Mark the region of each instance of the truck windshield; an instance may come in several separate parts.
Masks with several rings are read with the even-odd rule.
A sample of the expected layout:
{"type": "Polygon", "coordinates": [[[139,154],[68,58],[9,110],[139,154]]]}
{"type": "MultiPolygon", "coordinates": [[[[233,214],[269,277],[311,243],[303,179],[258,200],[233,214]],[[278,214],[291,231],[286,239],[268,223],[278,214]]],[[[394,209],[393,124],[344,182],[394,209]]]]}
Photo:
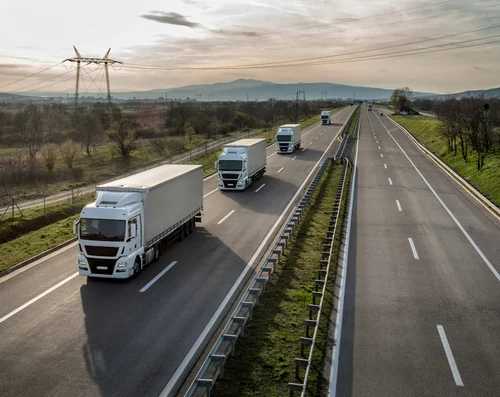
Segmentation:
{"type": "Polygon", "coordinates": [[[330,117],[328,115],[324,115],[320,117],[323,119],[327,119],[330,117]]]}
{"type": "Polygon", "coordinates": [[[290,135],[277,135],[277,138],[276,138],[278,142],[288,142],[292,140],[292,136],[290,135]]]}
{"type": "Polygon", "coordinates": [[[81,239],[107,241],[125,241],[125,220],[93,219],[83,218],[81,219],[80,234],[81,239]]]}
{"type": "Polygon", "coordinates": [[[242,169],[242,161],[240,160],[220,160],[219,163],[219,170],[222,171],[241,171],[242,169]]]}

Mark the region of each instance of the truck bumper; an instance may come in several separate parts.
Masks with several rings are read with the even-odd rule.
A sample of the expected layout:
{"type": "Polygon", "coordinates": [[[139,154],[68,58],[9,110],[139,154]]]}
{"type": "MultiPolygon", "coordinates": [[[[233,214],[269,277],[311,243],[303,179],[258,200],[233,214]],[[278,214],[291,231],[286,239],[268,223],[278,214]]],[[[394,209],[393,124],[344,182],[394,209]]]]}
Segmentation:
{"type": "Polygon", "coordinates": [[[129,258],[120,258],[116,260],[88,258],[81,254],[78,255],[78,271],[80,276],[104,278],[125,279],[131,277],[133,274],[133,264],[129,258]],[[124,266],[118,267],[118,263],[125,263],[128,265],[124,266]],[[90,261],[94,261],[91,266],[90,261]]]}

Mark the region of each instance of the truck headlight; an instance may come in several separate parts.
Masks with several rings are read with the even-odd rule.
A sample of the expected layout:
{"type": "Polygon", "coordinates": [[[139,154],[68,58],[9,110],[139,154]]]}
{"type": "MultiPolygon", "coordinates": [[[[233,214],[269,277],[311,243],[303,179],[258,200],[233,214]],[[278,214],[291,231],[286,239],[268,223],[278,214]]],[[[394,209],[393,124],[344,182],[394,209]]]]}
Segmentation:
{"type": "Polygon", "coordinates": [[[86,266],[87,264],[87,262],[86,261],[82,259],[78,259],[78,265],[82,265],[86,266]]]}
{"type": "Polygon", "coordinates": [[[128,266],[127,262],[119,262],[117,265],[117,267],[121,268],[126,267],[128,266]]]}

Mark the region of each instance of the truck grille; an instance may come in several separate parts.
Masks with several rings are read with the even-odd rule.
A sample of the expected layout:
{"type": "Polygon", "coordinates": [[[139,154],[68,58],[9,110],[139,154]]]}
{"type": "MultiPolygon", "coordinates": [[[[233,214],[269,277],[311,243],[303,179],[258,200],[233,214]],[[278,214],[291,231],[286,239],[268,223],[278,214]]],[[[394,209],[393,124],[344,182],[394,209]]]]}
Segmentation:
{"type": "Polygon", "coordinates": [[[95,274],[99,274],[112,275],[114,270],[115,262],[116,262],[113,258],[113,260],[109,259],[105,259],[87,258],[90,267],[91,273],[95,274]],[[98,266],[101,267],[106,267],[106,269],[99,269],[98,266]]]}
{"type": "Polygon", "coordinates": [[[223,174],[223,179],[232,180],[238,179],[239,175],[240,174],[223,174]]]}
{"type": "Polygon", "coordinates": [[[287,143],[283,143],[285,144],[280,143],[279,146],[280,150],[288,150],[289,146],[289,144],[287,143]]]}
{"type": "Polygon", "coordinates": [[[237,184],[237,181],[225,180],[223,180],[224,187],[227,188],[235,188],[237,184]]]}
{"type": "Polygon", "coordinates": [[[119,247],[113,247],[91,246],[85,246],[86,251],[88,255],[94,256],[115,257],[117,256],[118,251],[119,247]]]}

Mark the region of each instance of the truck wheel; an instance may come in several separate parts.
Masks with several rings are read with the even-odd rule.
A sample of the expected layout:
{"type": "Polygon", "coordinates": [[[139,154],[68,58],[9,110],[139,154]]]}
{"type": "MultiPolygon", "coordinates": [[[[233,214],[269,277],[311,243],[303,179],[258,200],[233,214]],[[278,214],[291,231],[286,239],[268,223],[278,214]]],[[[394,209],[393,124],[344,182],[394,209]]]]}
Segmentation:
{"type": "Polygon", "coordinates": [[[183,224],[179,229],[179,241],[183,241],[186,236],[186,224],[183,224]]]}
{"type": "Polygon", "coordinates": [[[161,250],[160,243],[157,243],[154,247],[154,257],[153,262],[157,262],[161,254],[161,250]]]}
{"type": "Polygon", "coordinates": [[[190,218],[189,225],[189,234],[192,234],[194,232],[195,224],[194,218],[192,218],[191,220],[190,218]]]}
{"type": "Polygon", "coordinates": [[[136,259],[134,265],[134,272],[132,276],[132,277],[136,277],[140,271],[141,269],[140,259],[136,259]]]}

